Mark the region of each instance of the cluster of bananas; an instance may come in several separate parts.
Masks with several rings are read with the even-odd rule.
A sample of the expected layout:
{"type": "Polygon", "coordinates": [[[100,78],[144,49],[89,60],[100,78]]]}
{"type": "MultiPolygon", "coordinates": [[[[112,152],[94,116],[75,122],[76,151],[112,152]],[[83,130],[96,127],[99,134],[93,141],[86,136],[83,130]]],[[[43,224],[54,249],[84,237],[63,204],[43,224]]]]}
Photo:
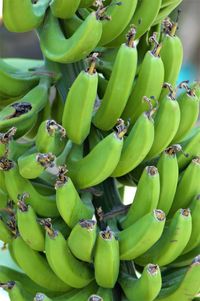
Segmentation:
{"type": "Polygon", "coordinates": [[[3,0],[3,18],[5,26],[11,31],[22,32],[36,29],[45,61],[18,59],[0,59],[0,238],[22,272],[0,265],[0,287],[7,290],[12,301],[147,301],[180,301],[199,300],[200,284],[200,128],[195,126],[199,113],[200,88],[198,82],[190,84],[186,80],[175,87],[183,58],[182,42],[176,34],[177,24],[167,17],[183,0],[123,0],[119,2],[106,0],[36,0],[3,0]],[[131,205],[123,205],[125,186],[138,186],[131,205]],[[180,95],[178,89],[184,90],[180,95]]]}

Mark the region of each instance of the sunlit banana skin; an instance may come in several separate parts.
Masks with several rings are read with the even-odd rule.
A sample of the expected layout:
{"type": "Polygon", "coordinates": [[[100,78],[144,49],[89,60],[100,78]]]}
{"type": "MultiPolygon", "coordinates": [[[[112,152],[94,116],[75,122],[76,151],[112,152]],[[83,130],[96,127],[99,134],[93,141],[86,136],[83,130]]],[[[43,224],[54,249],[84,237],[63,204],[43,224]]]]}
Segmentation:
{"type": "Polygon", "coordinates": [[[93,279],[94,277],[89,265],[80,261],[73,256],[68,246],[68,243],[60,232],[52,229],[49,229],[46,234],[45,245],[45,249],[48,262],[50,266],[56,275],[69,286],[76,288],[82,288],[89,284],[93,279]]]}
{"type": "Polygon", "coordinates": [[[178,182],[179,174],[179,168],[176,154],[177,148],[181,150],[181,146],[177,145],[172,146],[166,149],[161,155],[158,161],[157,166],[159,172],[160,178],[160,194],[158,203],[157,207],[164,211],[166,215],[167,215],[172,205],[173,201],[175,195],[178,182]]]}
{"type": "MultiPolygon", "coordinates": [[[[90,131],[93,110],[95,101],[97,94],[98,79],[98,75],[95,69],[95,61],[91,63],[91,65],[87,71],[82,71],[78,76],[73,83],[67,96],[64,108],[62,119],[62,124],[66,131],[67,135],[74,143],[78,144],[82,144],[88,135],[90,131]]],[[[96,59],[91,57],[91,61],[96,59]]]]}
{"type": "Polygon", "coordinates": [[[91,205],[90,207],[89,205],[83,203],[72,181],[69,177],[64,176],[64,177],[61,176],[57,181],[55,186],[56,190],[56,202],[58,210],[60,214],[66,223],[70,228],[72,228],[78,223],[80,219],[91,219],[94,212],[94,210],[91,205]],[[68,200],[66,202],[66,196],[68,200]]]}
{"type": "Polygon", "coordinates": [[[190,205],[190,203],[195,196],[199,193],[200,173],[200,159],[198,156],[197,158],[192,160],[181,176],[177,188],[173,203],[169,213],[170,215],[174,213],[178,208],[183,207],[181,208],[186,207],[190,205]]]}
{"type": "Polygon", "coordinates": [[[41,254],[36,251],[32,250],[23,240],[21,237],[16,237],[12,244],[15,257],[19,265],[24,271],[34,282],[43,287],[47,288],[51,291],[63,292],[67,291],[71,289],[71,287],[66,284],[59,279],[53,272],[48,264],[46,260],[41,254]],[[37,269],[34,268],[37,267],[37,269]]]}
{"type": "Polygon", "coordinates": [[[96,222],[93,220],[82,220],[84,219],[80,220],[78,224],[75,225],[70,234],[68,238],[68,245],[70,249],[74,256],[83,261],[90,262],[92,261],[93,257],[93,253],[96,240],[97,231],[96,226],[96,222]]]}
{"type": "Polygon", "coordinates": [[[124,230],[118,233],[119,238],[120,258],[122,260],[132,260],[146,252],[149,248],[155,244],[157,240],[161,237],[164,228],[165,222],[165,215],[163,211],[159,210],[155,210],[140,218],[140,219],[128,227],[124,230]]]}
{"type": "Polygon", "coordinates": [[[186,246],[189,240],[191,234],[192,228],[192,221],[190,211],[189,209],[179,209],[174,215],[171,220],[168,226],[165,228],[161,237],[154,246],[145,253],[136,259],[136,262],[141,265],[144,265],[150,262],[159,264],[159,266],[164,266],[170,263],[176,259],[182,252],[186,246]]]}
{"type": "Polygon", "coordinates": [[[141,218],[146,214],[150,212],[157,207],[160,191],[160,180],[158,171],[156,167],[152,166],[147,166],[143,171],[142,175],[138,184],[138,186],[134,200],[129,209],[128,212],[124,218],[122,218],[121,224],[123,228],[126,228],[130,226],[135,222],[141,218]],[[141,201],[143,204],[143,206],[141,206],[141,201]]]}
{"type": "Polygon", "coordinates": [[[50,4],[50,7],[52,12],[55,17],[60,18],[67,19],[72,17],[75,13],[80,3],[80,0],[72,0],[68,1],[60,0],[62,1],[57,0],[53,0],[50,4]]]}
{"type": "Polygon", "coordinates": [[[194,258],[192,263],[187,270],[183,275],[181,280],[170,287],[162,290],[159,296],[156,300],[170,301],[174,301],[181,300],[186,301],[193,300],[193,299],[199,291],[200,287],[200,282],[196,280],[199,279],[200,273],[200,256],[198,256],[194,258]]]}
{"type": "Polygon", "coordinates": [[[138,279],[125,274],[121,274],[119,280],[120,285],[122,288],[124,293],[128,299],[130,301],[151,301],[155,300],[161,289],[162,284],[161,273],[158,265],[150,264],[148,264],[144,269],[142,274],[140,278],[138,279]]]}
{"type": "Polygon", "coordinates": [[[106,288],[113,288],[117,280],[119,272],[119,262],[120,264],[119,255],[119,244],[115,237],[115,234],[108,228],[104,231],[100,231],[97,238],[97,241],[95,249],[94,257],[95,279],[98,285],[103,287],[106,288]]]}
{"type": "Polygon", "coordinates": [[[18,0],[14,1],[10,0],[4,0],[3,3],[3,15],[4,23],[8,30],[14,32],[24,32],[29,31],[39,26],[43,20],[45,13],[49,3],[49,0],[43,0],[45,1],[40,0],[35,3],[35,4],[30,1],[22,0],[18,0]]]}

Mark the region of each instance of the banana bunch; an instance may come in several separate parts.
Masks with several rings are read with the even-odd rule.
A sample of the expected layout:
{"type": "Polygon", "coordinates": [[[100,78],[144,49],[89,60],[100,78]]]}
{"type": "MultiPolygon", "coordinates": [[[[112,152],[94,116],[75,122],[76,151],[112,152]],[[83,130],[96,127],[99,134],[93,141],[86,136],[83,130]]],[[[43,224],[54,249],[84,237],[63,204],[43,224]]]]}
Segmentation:
{"type": "Polygon", "coordinates": [[[23,59],[0,59],[0,237],[19,270],[0,265],[0,287],[8,292],[11,301],[155,301],[185,301],[198,300],[200,289],[200,127],[196,125],[199,114],[200,86],[199,82],[190,83],[186,80],[177,84],[177,79],[183,62],[183,45],[177,34],[178,23],[167,17],[183,0],[154,0],[149,6],[149,0],[7,0],[3,0],[3,20],[7,29],[14,32],[36,31],[44,58],[40,61],[23,59]],[[136,192],[128,206],[124,204],[125,186],[136,186],[136,192]]]}

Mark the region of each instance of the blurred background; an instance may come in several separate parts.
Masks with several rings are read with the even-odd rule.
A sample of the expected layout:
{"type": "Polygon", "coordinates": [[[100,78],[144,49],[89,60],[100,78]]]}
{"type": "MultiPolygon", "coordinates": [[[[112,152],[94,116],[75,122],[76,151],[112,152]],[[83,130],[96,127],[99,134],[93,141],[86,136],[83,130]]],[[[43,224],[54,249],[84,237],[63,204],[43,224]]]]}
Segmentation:
{"type": "MultiPolygon", "coordinates": [[[[183,2],[179,8],[181,9],[181,13],[179,17],[179,29],[177,33],[181,38],[183,43],[184,51],[184,61],[179,79],[179,82],[186,79],[195,80],[200,80],[200,18],[199,20],[200,12],[200,0],[183,0],[183,2]]],[[[43,57],[42,56],[37,38],[37,36],[34,32],[30,32],[21,34],[17,33],[9,33],[3,25],[2,16],[2,0],[0,0],[0,57],[19,57],[39,59],[43,57]]],[[[7,251],[2,249],[2,245],[0,241],[0,265],[7,265],[13,267],[14,264],[11,260],[7,251]]],[[[129,188],[132,191],[127,190],[126,193],[127,204],[131,201],[133,197],[133,190],[135,189],[129,188]]],[[[0,301],[8,301],[9,299],[4,291],[0,289],[0,301]]]]}

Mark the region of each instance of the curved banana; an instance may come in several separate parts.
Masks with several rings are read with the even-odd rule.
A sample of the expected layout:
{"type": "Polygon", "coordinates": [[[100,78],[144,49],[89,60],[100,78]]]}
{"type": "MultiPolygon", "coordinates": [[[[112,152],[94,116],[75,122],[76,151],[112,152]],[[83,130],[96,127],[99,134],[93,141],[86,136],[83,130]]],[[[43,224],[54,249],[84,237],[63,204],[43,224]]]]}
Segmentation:
{"type": "Polygon", "coordinates": [[[38,83],[39,79],[37,75],[34,75],[34,72],[25,71],[19,70],[21,69],[16,68],[2,59],[0,59],[0,79],[1,83],[0,90],[0,94],[5,96],[5,98],[10,98],[18,96],[19,97],[24,94],[26,93],[38,83]]]}
{"type": "Polygon", "coordinates": [[[174,199],[169,213],[170,215],[174,213],[178,208],[183,208],[189,206],[190,203],[195,196],[199,193],[200,173],[200,157],[196,157],[198,158],[192,160],[181,176],[179,181],[174,199]]]}
{"type": "Polygon", "coordinates": [[[57,19],[49,12],[45,20],[45,22],[39,33],[40,39],[40,45],[43,53],[49,60],[62,63],[70,63],[78,61],[86,57],[97,45],[100,39],[102,32],[102,25],[100,21],[97,13],[93,12],[89,15],[86,19],[69,39],[66,39],[57,19]]]}
{"type": "Polygon", "coordinates": [[[187,253],[191,251],[195,248],[200,244],[200,238],[199,227],[200,229],[199,221],[200,203],[200,194],[196,196],[195,197],[192,201],[190,207],[192,219],[192,232],[189,240],[188,243],[183,252],[183,254],[187,253]]]}
{"type": "Polygon", "coordinates": [[[200,289],[200,284],[199,280],[200,276],[200,255],[196,257],[195,257],[192,263],[186,271],[178,282],[173,284],[171,287],[161,290],[161,292],[159,296],[154,300],[159,301],[179,301],[177,300],[185,301],[189,301],[193,299],[198,293],[200,289]]]}
{"type": "Polygon", "coordinates": [[[129,301],[151,301],[155,300],[161,289],[162,283],[162,281],[160,269],[158,265],[152,264],[148,264],[144,269],[140,278],[138,279],[131,276],[123,273],[120,275],[119,282],[122,289],[129,301]]]}
{"type": "Polygon", "coordinates": [[[145,252],[152,246],[156,243],[161,236],[164,228],[165,222],[165,215],[163,211],[159,210],[154,210],[142,217],[137,221],[125,229],[118,233],[119,238],[120,256],[120,260],[132,260],[141,255],[145,252]]]}
{"type": "Polygon", "coordinates": [[[49,196],[45,196],[38,193],[37,191],[28,179],[24,179],[20,174],[17,166],[15,162],[4,158],[0,163],[0,170],[4,171],[5,182],[7,191],[11,199],[16,203],[18,202],[17,198],[18,194],[23,194],[24,192],[28,192],[30,196],[30,198],[28,198],[27,203],[30,204],[38,215],[47,217],[51,216],[51,217],[60,215],[59,214],[56,205],[55,195],[49,196]]]}
{"type": "Polygon", "coordinates": [[[137,4],[138,0],[123,0],[119,2],[113,1],[112,1],[110,5],[107,6],[109,7],[100,6],[99,9],[98,9],[103,16],[102,17],[106,14],[105,18],[106,19],[102,21],[102,34],[99,42],[98,45],[103,46],[107,44],[116,38],[124,29],[128,24],[130,22],[131,18],[135,11],[137,4]]]}
{"type": "Polygon", "coordinates": [[[156,113],[154,120],[154,131],[155,129],[154,137],[154,141],[152,146],[150,150],[145,159],[146,161],[155,157],[160,153],[170,144],[176,133],[178,129],[180,122],[181,119],[180,114],[180,110],[179,105],[172,93],[170,93],[170,94],[161,100],[160,103],[158,110],[156,113]],[[170,119],[170,124],[169,122],[170,119]]]}
{"type": "Polygon", "coordinates": [[[149,262],[156,263],[160,266],[164,266],[174,261],[182,252],[186,246],[189,240],[191,234],[192,228],[192,221],[190,211],[189,209],[179,209],[174,215],[171,220],[168,226],[164,230],[162,235],[155,245],[151,247],[148,251],[136,259],[136,263],[140,265],[145,265],[149,262]]]}
{"type": "Polygon", "coordinates": [[[73,256],[70,250],[67,242],[63,236],[60,232],[55,230],[51,227],[45,226],[46,231],[45,248],[46,256],[49,264],[52,269],[57,276],[68,285],[75,288],[82,288],[89,284],[93,279],[94,277],[89,265],[80,261],[73,256]]]}
{"type": "Polygon", "coordinates": [[[181,148],[181,146],[177,145],[173,145],[169,147],[161,154],[161,155],[158,161],[157,166],[160,177],[160,194],[158,203],[157,207],[162,209],[165,213],[167,215],[172,205],[173,200],[176,192],[176,188],[178,183],[179,173],[179,168],[177,160],[176,154],[181,148]]]}
{"type": "Polygon", "coordinates": [[[130,118],[131,125],[133,125],[142,112],[147,111],[149,106],[147,102],[144,101],[144,96],[148,97],[148,98],[152,96],[158,99],[163,85],[164,77],[164,66],[159,54],[161,47],[156,41],[154,36],[150,38],[152,39],[156,44],[153,50],[146,53],[141,65],[138,77],[136,81],[133,86],[133,89],[129,98],[122,116],[123,119],[126,120],[130,118]],[[157,79],[155,82],[155,77],[157,79]]]}
{"type": "Polygon", "coordinates": [[[189,163],[190,163],[193,158],[200,156],[200,127],[196,127],[195,129],[194,127],[194,132],[191,137],[190,137],[181,143],[182,149],[183,151],[178,154],[177,157],[179,168],[181,170],[185,169],[189,163]]]}
{"type": "Polygon", "coordinates": [[[12,127],[15,126],[17,129],[15,137],[18,137],[23,135],[30,130],[36,121],[38,112],[42,110],[45,106],[48,100],[48,96],[50,84],[50,78],[42,78],[37,86],[29,91],[26,95],[19,100],[5,107],[0,113],[0,130],[7,130],[12,127]]]}
{"type": "Polygon", "coordinates": [[[14,0],[16,1],[8,0],[4,0],[3,3],[3,17],[4,23],[7,29],[12,32],[24,32],[29,31],[36,28],[42,23],[45,13],[46,10],[49,4],[50,0],[39,0],[36,2],[29,1],[25,0],[14,0]]]}
{"type": "Polygon", "coordinates": [[[6,192],[2,189],[1,188],[0,186],[0,210],[2,208],[6,208],[8,199],[8,196],[6,192]]]}
{"type": "Polygon", "coordinates": [[[97,291],[97,295],[101,296],[99,297],[103,299],[103,301],[114,301],[114,297],[112,289],[107,288],[99,287],[97,291]]]}
{"type": "Polygon", "coordinates": [[[81,219],[73,228],[68,238],[68,245],[73,255],[80,260],[88,262],[92,262],[93,257],[93,253],[96,240],[97,231],[96,226],[96,222],[93,220],[89,220],[81,219]]]}
{"type": "Polygon", "coordinates": [[[107,227],[105,231],[100,231],[97,237],[97,239],[94,256],[94,261],[95,279],[98,285],[103,287],[106,288],[113,288],[115,285],[118,277],[119,271],[119,266],[120,262],[119,255],[119,243],[115,237],[115,233],[111,231],[109,227],[107,227]]]}
{"type": "Polygon", "coordinates": [[[35,153],[29,154],[24,153],[23,155],[18,158],[18,162],[19,172],[23,178],[29,179],[33,179],[38,177],[42,174],[44,170],[55,165],[55,156],[51,153],[37,153],[33,152],[35,153]]]}
{"type": "Polygon", "coordinates": [[[42,291],[49,294],[49,296],[55,296],[60,295],[59,292],[51,292],[50,290],[46,289],[41,286],[38,285],[29,278],[25,273],[19,272],[6,266],[0,266],[0,282],[7,282],[11,280],[9,279],[13,279],[14,281],[21,282],[19,283],[23,286],[23,290],[27,291],[29,294],[34,295],[38,292],[41,291],[42,291]]]}
{"type": "MultiPolygon", "coordinates": [[[[175,88],[176,82],[178,78],[182,64],[183,58],[183,47],[182,43],[180,39],[176,34],[176,30],[178,25],[177,23],[170,22],[168,19],[164,24],[165,28],[164,33],[164,37],[163,37],[161,42],[162,44],[162,48],[160,52],[160,55],[164,65],[165,74],[164,77],[164,82],[170,83],[172,87],[175,88]]],[[[167,94],[167,92],[164,88],[160,96],[160,99],[163,99],[167,94]]]]}
{"type": "Polygon", "coordinates": [[[12,243],[13,252],[16,259],[19,265],[29,278],[37,284],[54,292],[66,292],[72,288],[58,278],[51,269],[46,260],[44,256],[43,256],[38,252],[30,248],[23,240],[20,236],[17,236],[12,243]]]}
{"type": "Polygon", "coordinates": [[[151,3],[151,5],[149,5],[149,1],[147,0],[141,0],[143,1],[138,1],[138,3],[135,11],[129,23],[119,36],[108,44],[107,47],[116,47],[123,43],[125,40],[125,38],[131,24],[133,24],[136,28],[136,39],[140,38],[143,34],[148,31],[157,16],[160,9],[162,0],[156,0],[151,3]],[[147,8],[148,5],[148,10],[147,8]]]}
{"type": "Polygon", "coordinates": [[[152,212],[153,209],[157,208],[160,192],[160,179],[158,171],[156,167],[152,166],[147,166],[143,171],[142,175],[139,181],[136,193],[133,201],[130,208],[129,208],[128,212],[124,218],[122,218],[121,223],[122,228],[126,228],[130,226],[135,222],[141,218],[148,213],[152,212]],[[142,202],[144,204],[141,206],[142,202]]]}
{"type": "Polygon", "coordinates": [[[44,231],[43,229],[37,220],[37,217],[34,211],[31,206],[26,204],[25,201],[26,197],[30,197],[29,196],[28,194],[24,194],[18,197],[19,200],[17,204],[18,207],[17,212],[17,223],[19,231],[20,234],[23,239],[33,250],[40,251],[44,251],[45,247],[45,242],[44,231]]]}
{"type": "Polygon", "coordinates": [[[154,139],[154,122],[151,116],[152,111],[142,113],[140,117],[136,121],[136,122],[128,134],[129,135],[124,137],[124,142],[121,154],[120,159],[115,169],[112,174],[113,177],[118,177],[122,176],[126,174],[135,168],[141,163],[148,153],[153,143],[154,139]],[[141,131],[142,133],[142,140],[141,137],[141,131]]]}
{"type": "Polygon", "coordinates": [[[35,140],[35,144],[38,151],[42,153],[46,153],[50,152],[54,154],[56,156],[60,155],[64,149],[67,141],[65,129],[54,120],[45,120],[40,124],[35,140]]]}
{"type": "Polygon", "coordinates": [[[67,0],[69,1],[61,0],[53,0],[52,2],[51,0],[50,6],[52,13],[55,17],[63,19],[67,19],[72,17],[75,13],[79,6],[80,2],[80,0],[67,0]]]}
{"type": "Polygon", "coordinates": [[[198,118],[199,114],[199,102],[200,98],[196,97],[195,90],[191,89],[184,82],[179,85],[179,86],[184,88],[186,89],[185,93],[180,94],[177,100],[179,104],[180,112],[180,123],[177,131],[175,137],[174,137],[172,142],[181,142],[186,136],[194,126],[198,118]]]}
{"type": "Polygon", "coordinates": [[[98,79],[98,75],[95,69],[96,54],[91,57],[91,64],[87,71],[80,72],[78,76],[73,83],[71,87],[67,96],[64,108],[62,119],[62,124],[66,131],[67,135],[74,143],[78,144],[82,144],[85,139],[88,135],[90,131],[92,116],[93,109],[97,94],[98,79]]]}
{"type": "Polygon", "coordinates": [[[77,151],[73,153],[73,147],[70,157],[70,153],[67,160],[67,166],[69,169],[69,175],[77,188],[85,188],[96,185],[104,180],[109,177],[117,165],[119,161],[123,145],[123,138],[124,132],[119,130],[118,133],[113,132],[107,136],[102,140],[84,157],[77,160],[77,151]]]}
{"type": "Polygon", "coordinates": [[[127,43],[122,44],[118,51],[109,81],[106,90],[99,108],[98,109],[93,118],[93,122],[95,126],[105,131],[112,129],[121,115],[125,107],[132,88],[132,84],[135,76],[137,64],[137,50],[134,42],[135,30],[133,27],[129,32],[127,36],[127,43]]]}
{"type": "Polygon", "coordinates": [[[59,170],[59,174],[58,179],[55,185],[56,191],[56,204],[59,212],[62,217],[66,223],[70,228],[72,228],[82,219],[89,219],[93,217],[94,211],[93,206],[91,206],[91,201],[87,204],[82,202],[82,201],[72,181],[69,177],[65,176],[66,170],[64,167],[60,167],[59,170]],[[67,203],[66,201],[66,195],[68,199],[67,203]]]}

